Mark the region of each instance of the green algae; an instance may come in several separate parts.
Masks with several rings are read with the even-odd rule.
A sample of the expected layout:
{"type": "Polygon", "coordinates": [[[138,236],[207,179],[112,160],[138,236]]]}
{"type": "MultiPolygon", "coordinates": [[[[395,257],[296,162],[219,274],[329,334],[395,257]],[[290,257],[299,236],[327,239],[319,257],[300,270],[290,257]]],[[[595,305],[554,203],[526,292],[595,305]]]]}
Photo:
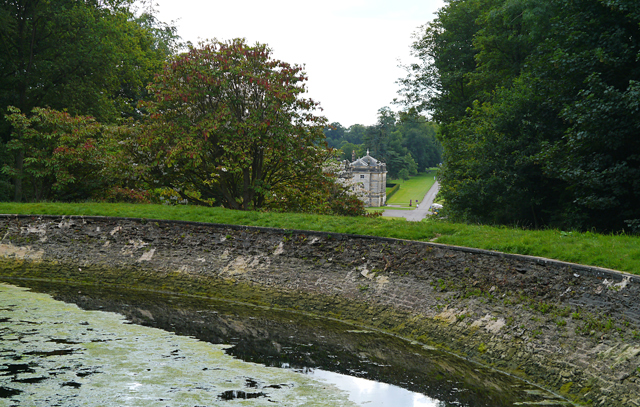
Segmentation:
{"type": "MultiPolygon", "coordinates": [[[[284,360],[287,364],[304,359],[313,366],[346,373],[366,371],[378,380],[389,383],[394,374],[398,373],[401,381],[405,383],[411,375],[412,390],[434,397],[444,396],[449,399],[459,388],[465,389],[459,396],[479,395],[487,401],[482,406],[510,406],[512,400],[531,399],[514,388],[525,389],[508,378],[457,358],[434,352],[434,348],[380,333],[376,330],[361,330],[334,320],[298,312],[294,313],[278,311],[268,307],[240,305],[232,301],[223,301],[199,297],[145,292],[119,288],[114,291],[102,286],[48,284],[48,282],[22,281],[35,289],[54,293],[55,298],[77,303],[86,309],[116,310],[137,323],[149,324],[207,341],[208,337],[202,334],[202,327],[221,326],[223,330],[236,330],[228,333],[228,337],[242,337],[242,341],[226,351],[237,357],[267,365],[280,366],[284,360]],[[288,359],[274,345],[291,350],[297,346],[299,352],[288,359]],[[256,357],[260,353],[276,355],[275,359],[256,357]],[[302,345],[287,342],[295,336],[302,345]],[[338,362],[332,366],[325,365],[332,361],[338,362]],[[312,343],[314,339],[324,338],[319,342],[312,343]],[[263,331],[267,324],[269,333],[263,331]]],[[[155,353],[163,349],[148,348],[155,353]]],[[[220,343],[231,343],[225,339],[220,343]]],[[[460,405],[460,399],[454,405],[460,405]]]]}
{"type": "Polygon", "coordinates": [[[331,385],[291,371],[244,362],[227,355],[224,351],[227,346],[211,344],[157,329],[130,324],[120,315],[113,313],[81,310],[75,305],[56,301],[46,294],[33,293],[21,288],[0,284],[0,330],[2,338],[0,353],[0,378],[11,381],[6,385],[20,393],[12,396],[7,400],[17,405],[150,406],[186,406],[215,404],[222,393],[237,392],[264,394],[249,400],[236,400],[236,404],[257,406],[278,404],[285,405],[350,406],[346,394],[331,385]],[[66,350],[71,352],[48,357],[35,352],[66,350]],[[10,368],[17,365],[29,367],[19,373],[11,374],[10,368]],[[247,388],[248,379],[258,384],[256,388],[247,388]],[[28,381],[33,378],[45,378],[35,384],[28,381]]]}
{"type": "MultiPolygon", "coordinates": [[[[476,352],[481,342],[473,336],[465,339],[466,349],[448,349],[443,344],[451,343],[442,329],[442,322],[414,315],[408,310],[402,310],[356,301],[352,299],[266,287],[240,280],[215,278],[177,272],[157,272],[134,265],[113,267],[98,265],[86,265],[81,268],[50,262],[34,262],[0,258],[0,274],[11,279],[41,280],[67,284],[78,284],[82,287],[102,287],[115,292],[128,289],[144,290],[160,294],[179,294],[196,299],[214,298],[241,305],[247,305],[271,312],[275,310],[285,310],[305,320],[323,315],[323,320],[351,324],[350,330],[386,332],[394,336],[418,340],[429,349],[435,348],[467,356],[465,350],[476,352]]],[[[492,375],[483,375],[472,379],[460,379],[471,388],[480,390],[494,386],[492,375]]],[[[464,375],[467,370],[456,368],[457,375],[464,375]]],[[[475,355],[481,359],[482,352],[475,355]]],[[[519,376],[526,376],[515,372],[519,376]]]]}

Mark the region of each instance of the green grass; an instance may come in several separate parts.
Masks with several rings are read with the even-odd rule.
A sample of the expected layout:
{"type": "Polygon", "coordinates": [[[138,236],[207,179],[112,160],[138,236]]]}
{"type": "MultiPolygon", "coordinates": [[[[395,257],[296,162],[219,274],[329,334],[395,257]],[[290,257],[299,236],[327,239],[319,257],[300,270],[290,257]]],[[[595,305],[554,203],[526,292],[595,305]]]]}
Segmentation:
{"type": "Polygon", "coordinates": [[[415,201],[417,198],[420,202],[434,183],[435,182],[434,177],[438,170],[432,170],[425,173],[421,173],[414,177],[411,177],[408,181],[400,180],[393,180],[388,182],[399,184],[401,185],[399,190],[387,201],[387,205],[399,205],[403,207],[409,207],[409,201],[412,200],[412,208],[415,208],[415,201]]]}
{"type": "Polygon", "coordinates": [[[386,206],[382,207],[369,207],[364,209],[369,213],[376,212],[383,212],[390,209],[393,210],[403,210],[410,211],[415,209],[415,206],[409,207],[393,207],[386,206]]]}
{"type": "Polygon", "coordinates": [[[533,231],[514,228],[461,224],[432,220],[420,222],[408,222],[401,218],[361,218],[285,213],[247,212],[192,206],[175,206],[89,203],[77,204],[47,203],[24,204],[0,203],[0,213],[11,214],[34,214],[108,216],[165,219],[284,228],[379,236],[421,241],[434,240],[440,243],[537,256],[631,272],[640,275],[640,236],[621,235],[605,235],[593,233],[562,232],[557,230],[547,230],[533,231]]]}

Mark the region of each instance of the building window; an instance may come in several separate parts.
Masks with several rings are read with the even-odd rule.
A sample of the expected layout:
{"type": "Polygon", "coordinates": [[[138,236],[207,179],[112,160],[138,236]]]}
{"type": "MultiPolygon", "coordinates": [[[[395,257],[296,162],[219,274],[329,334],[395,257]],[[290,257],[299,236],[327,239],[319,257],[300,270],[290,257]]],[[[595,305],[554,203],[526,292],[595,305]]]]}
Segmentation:
{"type": "Polygon", "coordinates": [[[365,175],[360,175],[360,178],[363,179],[365,178],[365,175]]]}

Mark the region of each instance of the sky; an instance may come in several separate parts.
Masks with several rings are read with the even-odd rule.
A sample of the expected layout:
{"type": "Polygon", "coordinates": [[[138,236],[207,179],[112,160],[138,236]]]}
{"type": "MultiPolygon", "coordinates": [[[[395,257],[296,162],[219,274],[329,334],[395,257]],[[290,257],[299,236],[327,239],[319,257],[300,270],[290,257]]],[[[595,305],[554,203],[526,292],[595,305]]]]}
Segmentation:
{"type": "Polygon", "coordinates": [[[395,82],[406,74],[399,64],[409,64],[412,34],[435,17],[434,13],[444,5],[444,0],[327,0],[321,1],[279,0],[155,0],[158,19],[167,23],[174,22],[182,39],[196,44],[201,40],[213,39],[224,40],[243,37],[251,44],[258,42],[268,44],[273,50],[273,57],[292,64],[304,65],[308,77],[306,97],[318,101],[323,109],[320,113],[328,118],[330,122],[338,122],[346,127],[356,124],[371,125],[376,123],[378,109],[387,106],[397,110],[392,104],[399,88],[395,82]]]}

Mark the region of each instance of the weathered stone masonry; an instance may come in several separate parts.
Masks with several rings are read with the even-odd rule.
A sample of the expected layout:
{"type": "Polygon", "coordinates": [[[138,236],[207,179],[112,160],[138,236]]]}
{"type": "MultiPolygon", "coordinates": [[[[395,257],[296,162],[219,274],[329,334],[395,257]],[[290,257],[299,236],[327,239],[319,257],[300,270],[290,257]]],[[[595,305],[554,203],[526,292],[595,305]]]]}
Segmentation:
{"type": "Polygon", "coordinates": [[[119,285],[209,295],[338,318],[424,342],[537,383],[578,402],[607,406],[640,406],[640,277],[613,271],[544,259],[427,243],[340,234],[183,222],[112,218],[1,215],[0,223],[2,266],[0,277],[66,279],[87,283],[119,285]]]}

